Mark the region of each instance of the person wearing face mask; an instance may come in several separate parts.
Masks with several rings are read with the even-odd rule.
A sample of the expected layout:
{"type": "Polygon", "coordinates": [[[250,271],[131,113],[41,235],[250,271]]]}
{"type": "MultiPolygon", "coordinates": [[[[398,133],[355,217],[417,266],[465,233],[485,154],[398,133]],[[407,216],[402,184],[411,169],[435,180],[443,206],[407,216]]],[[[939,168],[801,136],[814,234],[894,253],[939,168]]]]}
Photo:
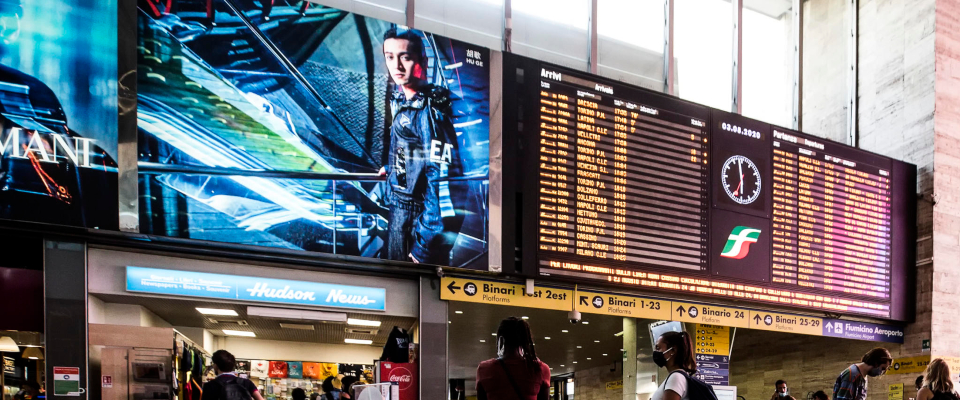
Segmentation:
{"type": "Polygon", "coordinates": [[[867,377],[878,377],[886,372],[893,360],[892,356],[888,350],[883,348],[874,348],[863,356],[860,363],[854,364],[843,371],[837,379],[834,388],[833,400],[865,400],[867,396],[867,377]]]}
{"type": "Polygon", "coordinates": [[[550,383],[550,368],[537,357],[532,334],[529,324],[520,318],[510,317],[502,321],[497,331],[497,358],[484,361],[478,366],[476,378],[478,400],[545,400],[549,399],[550,383]]]}
{"type": "Polygon", "coordinates": [[[782,380],[778,380],[775,384],[775,393],[772,395],[771,400],[797,400],[789,394],[789,389],[786,381],[782,380]]]}
{"type": "Polygon", "coordinates": [[[658,338],[653,354],[653,361],[659,368],[666,368],[669,374],[653,395],[650,400],[688,400],[687,392],[688,382],[687,377],[696,373],[696,364],[690,335],[685,332],[666,332],[658,338]]]}

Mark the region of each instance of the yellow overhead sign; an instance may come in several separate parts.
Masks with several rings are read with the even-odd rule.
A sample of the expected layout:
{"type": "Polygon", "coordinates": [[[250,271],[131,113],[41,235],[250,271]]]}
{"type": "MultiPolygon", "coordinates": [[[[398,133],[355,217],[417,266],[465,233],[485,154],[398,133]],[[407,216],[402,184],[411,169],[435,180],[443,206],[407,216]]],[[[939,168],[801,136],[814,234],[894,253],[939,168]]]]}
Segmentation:
{"type": "Polygon", "coordinates": [[[710,355],[729,356],[730,340],[730,327],[701,324],[696,324],[694,341],[695,351],[698,354],[710,355]]]}
{"type": "Polygon", "coordinates": [[[441,283],[443,285],[441,299],[448,300],[488,304],[555,310],[567,311],[572,309],[573,290],[536,287],[533,296],[525,295],[525,286],[521,284],[493,281],[443,277],[441,283]]]}
{"type": "Polygon", "coordinates": [[[930,354],[929,355],[921,356],[905,358],[899,358],[895,359],[887,371],[887,374],[918,374],[924,372],[931,360],[930,354]]]}
{"type": "MultiPolygon", "coordinates": [[[[445,300],[565,311],[569,311],[575,308],[582,313],[662,320],[669,320],[699,324],[700,326],[733,327],[820,336],[844,337],[842,331],[833,326],[840,325],[839,321],[826,325],[822,318],[743,308],[677,301],[588,290],[576,291],[569,289],[535,285],[532,295],[527,295],[523,284],[472,278],[442,277],[441,299],[445,300]]],[[[718,350],[724,347],[729,351],[729,344],[719,340],[703,340],[705,354],[727,355],[718,350]]],[[[873,338],[861,340],[879,340],[873,338]]],[[[849,336],[854,339],[860,336],[849,336]]]]}

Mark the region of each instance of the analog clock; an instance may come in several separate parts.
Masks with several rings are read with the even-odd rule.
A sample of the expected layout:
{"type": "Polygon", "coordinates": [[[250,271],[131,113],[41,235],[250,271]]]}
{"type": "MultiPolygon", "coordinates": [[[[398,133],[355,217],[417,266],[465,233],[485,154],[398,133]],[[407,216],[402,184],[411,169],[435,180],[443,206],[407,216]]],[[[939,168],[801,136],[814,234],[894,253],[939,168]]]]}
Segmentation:
{"type": "Polygon", "coordinates": [[[751,204],[760,197],[762,184],[760,172],[756,165],[748,158],[740,155],[736,155],[729,158],[724,162],[722,170],[721,179],[723,187],[727,195],[735,202],[744,205],[751,204]]]}

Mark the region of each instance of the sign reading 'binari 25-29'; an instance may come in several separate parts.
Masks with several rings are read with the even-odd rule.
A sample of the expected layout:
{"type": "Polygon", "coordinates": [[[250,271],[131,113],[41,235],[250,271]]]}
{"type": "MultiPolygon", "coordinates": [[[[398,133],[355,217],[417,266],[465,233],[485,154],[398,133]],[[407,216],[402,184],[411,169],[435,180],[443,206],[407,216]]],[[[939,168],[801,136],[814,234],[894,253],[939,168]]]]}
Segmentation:
{"type": "Polygon", "coordinates": [[[194,272],[188,271],[148,268],[128,266],[126,270],[126,291],[169,295],[242,300],[248,301],[381,311],[385,310],[386,289],[380,288],[364,287],[311,282],[194,272]]]}

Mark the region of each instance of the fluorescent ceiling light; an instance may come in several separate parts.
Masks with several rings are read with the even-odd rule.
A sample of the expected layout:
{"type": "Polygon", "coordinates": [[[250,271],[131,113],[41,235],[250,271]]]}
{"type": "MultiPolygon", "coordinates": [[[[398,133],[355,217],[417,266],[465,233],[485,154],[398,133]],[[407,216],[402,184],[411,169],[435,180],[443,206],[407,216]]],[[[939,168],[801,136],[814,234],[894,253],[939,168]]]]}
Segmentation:
{"type": "Polygon", "coordinates": [[[596,340],[593,342],[597,343],[600,343],[600,340],[596,340]]]}
{"type": "Polygon", "coordinates": [[[616,332],[615,337],[620,337],[624,335],[624,331],[621,331],[617,333],[616,332]]]}
{"type": "Polygon", "coordinates": [[[228,330],[225,329],[221,331],[226,335],[233,336],[252,337],[256,337],[255,333],[253,332],[244,331],[228,330]]]}
{"type": "Polygon", "coordinates": [[[344,342],[348,344],[357,344],[366,345],[370,345],[374,342],[372,340],[362,339],[344,339],[344,342]]]}
{"type": "Polygon", "coordinates": [[[579,349],[582,349],[582,346],[578,346],[580,345],[576,346],[578,350],[579,349]]]}
{"type": "Polygon", "coordinates": [[[601,354],[604,356],[608,356],[608,354],[604,353],[605,354],[601,354]]]}
{"type": "Polygon", "coordinates": [[[592,360],[592,358],[588,357],[587,360],[592,360]]]}
{"type": "Polygon", "coordinates": [[[547,337],[546,335],[545,340],[550,340],[551,339],[548,335],[547,337]]]}
{"type": "Polygon", "coordinates": [[[527,316],[522,316],[521,318],[524,320],[528,320],[530,318],[527,316]]]}
{"type": "Polygon", "coordinates": [[[238,316],[238,313],[236,311],[228,309],[221,309],[205,308],[197,307],[196,310],[202,314],[206,315],[229,316],[238,316]]]}
{"type": "Polygon", "coordinates": [[[19,348],[15,341],[11,338],[7,336],[2,336],[4,337],[0,337],[0,352],[20,352],[19,348]]]}
{"type": "Polygon", "coordinates": [[[568,333],[569,331],[565,329],[560,332],[564,333],[568,333]]]}
{"type": "Polygon", "coordinates": [[[351,325],[364,326],[377,327],[381,327],[382,321],[365,320],[361,319],[349,318],[347,320],[347,324],[351,325]]]}
{"type": "Polygon", "coordinates": [[[483,339],[478,340],[482,343],[484,343],[487,341],[483,339]]]}
{"type": "Polygon", "coordinates": [[[347,315],[343,313],[330,312],[310,311],[294,309],[247,306],[247,312],[248,316],[252,316],[268,318],[291,320],[319,321],[334,322],[347,322],[347,315]]]}
{"type": "Polygon", "coordinates": [[[463,314],[463,311],[455,311],[456,314],[463,314]]]}
{"type": "Polygon", "coordinates": [[[582,324],[587,325],[589,324],[589,321],[582,321],[582,324]]]}

